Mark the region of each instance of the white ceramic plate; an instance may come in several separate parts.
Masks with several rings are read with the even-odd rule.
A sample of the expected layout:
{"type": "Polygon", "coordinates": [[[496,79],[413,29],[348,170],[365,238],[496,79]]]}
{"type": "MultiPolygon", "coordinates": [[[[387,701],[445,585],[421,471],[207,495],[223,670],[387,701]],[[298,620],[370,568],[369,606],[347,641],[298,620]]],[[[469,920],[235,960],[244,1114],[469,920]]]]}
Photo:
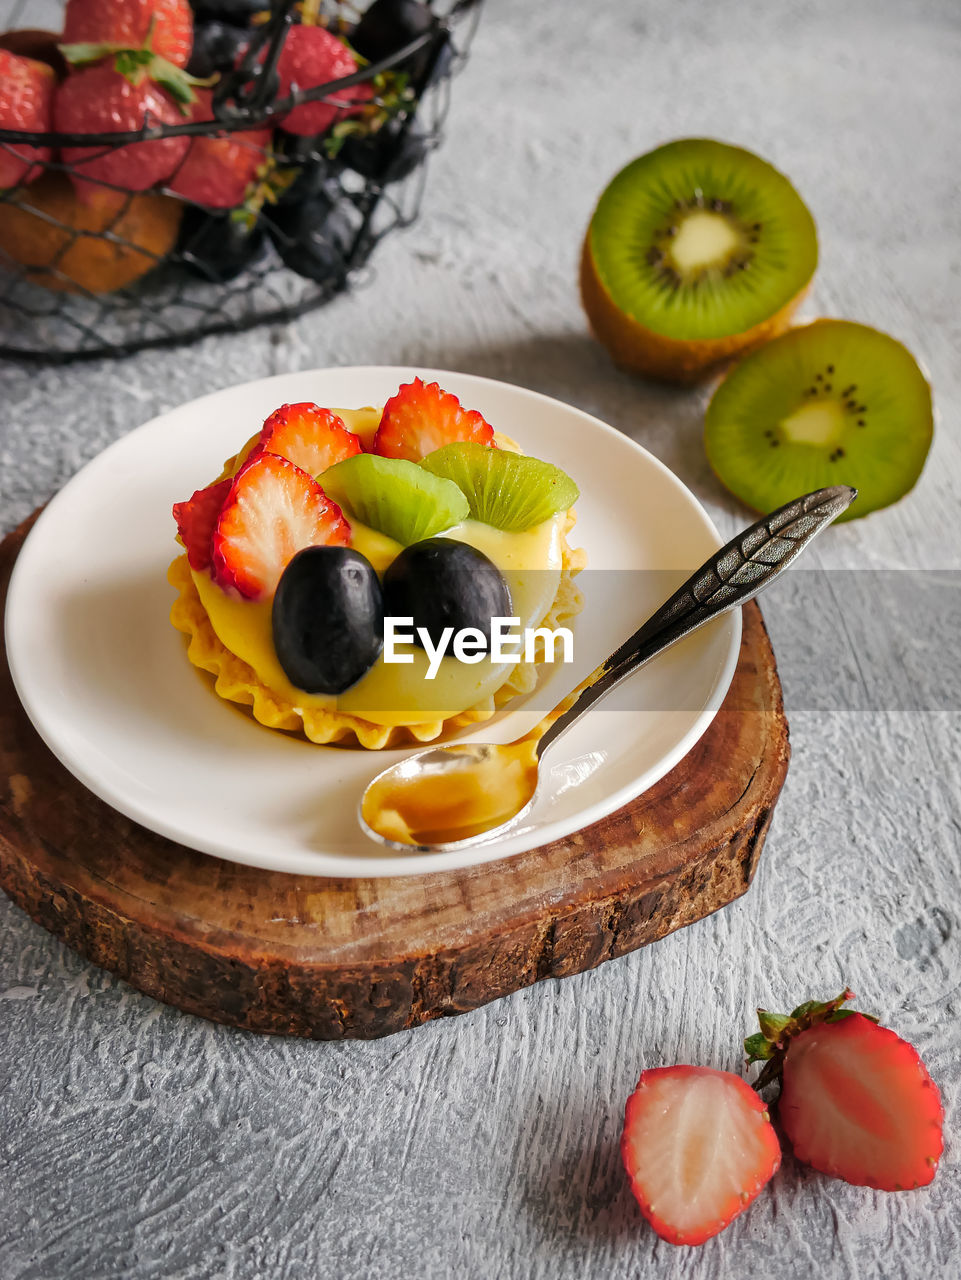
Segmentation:
{"type": "Polygon", "coordinates": [[[164,573],[177,552],[170,506],[219,473],[222,464],[279,403],[307,400],[341,408],[382,403],[414,373],[441,383],[534,455],[557,463],[574,477],[581,489],[574,543],[587,549],[590,571],[581,576],[587,605],[574,626],[576,664],[554,666],[540,691],[462,738],[508,742],[528,728],[643,621],[681,578],[720,545],[715,528],[694,497],[662,464],[623,435],[576,409],[515,386],[458,373],[363,366],[283,375],[223,390],[166,413],[119,440],[80,471],[47,507],[20,552],[10,586],[6,616],[7,651],[16,687],[32,721],[52,751],[91,791],[142,825],[188,846],[233,861],[294,873],[333,876],[385,876],[450,870],[504,857],[566,835],[617,809],[655,783],[693,746],[717,712],[734,673],[740,637],[740,612],[723,617],[652,662],[559,742],[529,820],[508,837],[476,849],[435,855],[390,853],[361,834],[355,815],[368,779],[404,754],[323,747],[263,727],[213,694],[209,680],[187,663],[184,638],[167,621],[173,594],[164,573]],[[667,573],[624,573],[615,580],[597,570],[671,570],[667,573]]]}

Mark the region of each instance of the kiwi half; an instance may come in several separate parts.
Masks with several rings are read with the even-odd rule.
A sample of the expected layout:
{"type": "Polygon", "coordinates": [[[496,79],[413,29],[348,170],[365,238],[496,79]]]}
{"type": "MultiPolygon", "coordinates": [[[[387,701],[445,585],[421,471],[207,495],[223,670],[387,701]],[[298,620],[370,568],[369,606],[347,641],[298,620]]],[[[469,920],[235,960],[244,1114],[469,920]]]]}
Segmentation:
{"type": "Polygon", "coordinates": [[[601,196],[587,232],[581,262],[581,296],[593,330],[622,368],[677,381],[693,381],[713,365],[784,331],[818,265],[817,232],[810,212],[786,177],[752,152],[709,139],[689,139],[672,142],[636,159],[617,174],[601,196]]]}
{"type": "Polygon", "coordinates": [[[805,493],[827,485],[848,484],[858,489],[858,499],[838,520],[853,519],[895,502],[913,487],[921,473],[934,431],[931,389],[913,356],[900,342],[872,328],[850,321],[820,320],[792,330],[748,356],[729,373],[712,398],[705,419],[705,443],[710,464],[727,489],[758,511],[769,511],[805,493]]]}

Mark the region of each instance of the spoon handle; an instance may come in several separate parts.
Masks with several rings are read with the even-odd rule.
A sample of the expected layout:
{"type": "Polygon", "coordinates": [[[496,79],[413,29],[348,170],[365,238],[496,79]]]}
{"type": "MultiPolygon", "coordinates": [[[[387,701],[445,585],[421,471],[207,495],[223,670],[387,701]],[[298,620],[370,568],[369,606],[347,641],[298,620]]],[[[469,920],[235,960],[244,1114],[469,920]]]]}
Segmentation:
{"type": "Polygon", "coordinates": [[[768,514],[741,533],[709,558],[647,621],[605,661],[571,707],[550,726],[538,742],[538,757],[591,707],[627,677],[666,648],[714,618],[754,598],[798,556],[808,543],[850,505],[858,491],[842,485],[816,490],[768,514]]]}

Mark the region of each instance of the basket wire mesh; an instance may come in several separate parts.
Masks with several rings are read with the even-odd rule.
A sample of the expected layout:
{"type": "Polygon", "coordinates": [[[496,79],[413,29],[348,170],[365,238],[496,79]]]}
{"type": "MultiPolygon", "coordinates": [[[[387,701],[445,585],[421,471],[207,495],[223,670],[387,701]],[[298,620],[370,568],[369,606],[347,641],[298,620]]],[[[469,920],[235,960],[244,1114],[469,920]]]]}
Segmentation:
{"type": "MultiPolygon", "coordinates": [[[[122,354],[296,318],[361,280],[373,249],[386,235],[416,219],[424,191],[428,156],[440,143],[449,106],[451,76],[463,64],[479,17],[480,0],[455,0],[444,9],[432,5],[430,28],[377,62],[364,62],[349,76],[280,98],[275,70],[285,38],[301,7],[292,0],[274,0],[250,29],[247,53],[212,88],[213,120],[153,123],[131,133],[27,133],[0,127],[0,160],[11,154],[32,160],[21,181],[0,192],[0,356],[53,363],[122,354]],[[185,161],[153,192],[139,193],[97,177],[95,186],[114,193],[107,213],[78,217],[66,182],[84,174],[89,161],[136,142],[178,137],[230,139],[263,158],[246,212],[212,208],[173,190],[185,161]],[[322,135],[303,137],[276,130],[268,147],[250,138],[254,130],[273,129],[295,107],[317,101],[338,107],[336,123],[322,135]],[[345,104],[357,85],[372,99],[369,130],[345,104]],[[118,266],[138,277],[104,293],[100,288],[118,266]],[[80,162],[65,163],[60,150],[82,145],[92,149],[80,162]],[[46,247],[39,257],[18,246],[38,241],[46,247]],[[26,145],[51,149],[47,159],[23,150],[26,145]]],[[[0,1],[0,32],[42,23],[43,0],[0,1]]],[[[348,39],[358,10],[336,0],[320,5],[322,23],[348,39]]],[[[48,4],[47,20],[59,27],[59,19],[48,4]]]]}

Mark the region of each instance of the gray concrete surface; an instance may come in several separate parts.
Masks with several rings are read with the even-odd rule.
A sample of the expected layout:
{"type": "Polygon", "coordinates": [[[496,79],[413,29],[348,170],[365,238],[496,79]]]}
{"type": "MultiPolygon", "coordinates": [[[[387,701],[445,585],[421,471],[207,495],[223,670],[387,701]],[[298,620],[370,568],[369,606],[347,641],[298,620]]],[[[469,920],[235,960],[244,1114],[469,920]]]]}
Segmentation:
{"type": "Polygon", "coordinates": [[[756,149],[790,173],[819,220],[823,258],[806,314],[849,315],[891,330],[925,359],[935,386],[941,425],[919,488],[896,508],[831,532],[810,563],[850,573],[826,576],[828,604],[812,628],[800,587],[771,597],[766,611],[780,659],[793,735],[794,761],[753,891],[733,907],[649,949],[565,982],[551,981],[475,1013],[375,1043],[315,1044],[237,1034],[154,1003],[68,952],[6,902],[0,902],[0,1276],[5,1280],[118,1280],[122,1278],[525,1277],[955,1277],[961,1268],[961,1181],[958,1170],[959,1015],[961,1011],[958,616],[961,371],[961,15],[955,0],[774,0],[520,4],[489,0],[471,64],[457,85],[446,150],[436,160],[422,221],[382,247],[370,287],[292,325],[131,359],[64,369],[0,368],[0,511],[8,530],[109,442],[163,409],[220,386],[268,373],[335,363],[418,362],[510,379],[592,410],[650,448],[692,486],[727,532],[746,517],[710,477],[698,435],[707,392],[658,389],[617,373],[587,336],[574,285],[577,246],[597,192],[621,162],[671,136],[709,134],[756,149]],[[768,1192],[724,1234],[697,1251],[658,1242],[636,1211],[616,1153],[624,1102],[642,1068],[681,1060],[739,1070],[738,1044],[758,1003],[776,1009],[847,984],[921,1050],[945,1097],[947,1150],[932,1187],[895,1196],[852,1188],[785,1161],[768,1192]],[[875,584],[921,591],[880,627],[869,624],[891,605],[875,584]]]}

